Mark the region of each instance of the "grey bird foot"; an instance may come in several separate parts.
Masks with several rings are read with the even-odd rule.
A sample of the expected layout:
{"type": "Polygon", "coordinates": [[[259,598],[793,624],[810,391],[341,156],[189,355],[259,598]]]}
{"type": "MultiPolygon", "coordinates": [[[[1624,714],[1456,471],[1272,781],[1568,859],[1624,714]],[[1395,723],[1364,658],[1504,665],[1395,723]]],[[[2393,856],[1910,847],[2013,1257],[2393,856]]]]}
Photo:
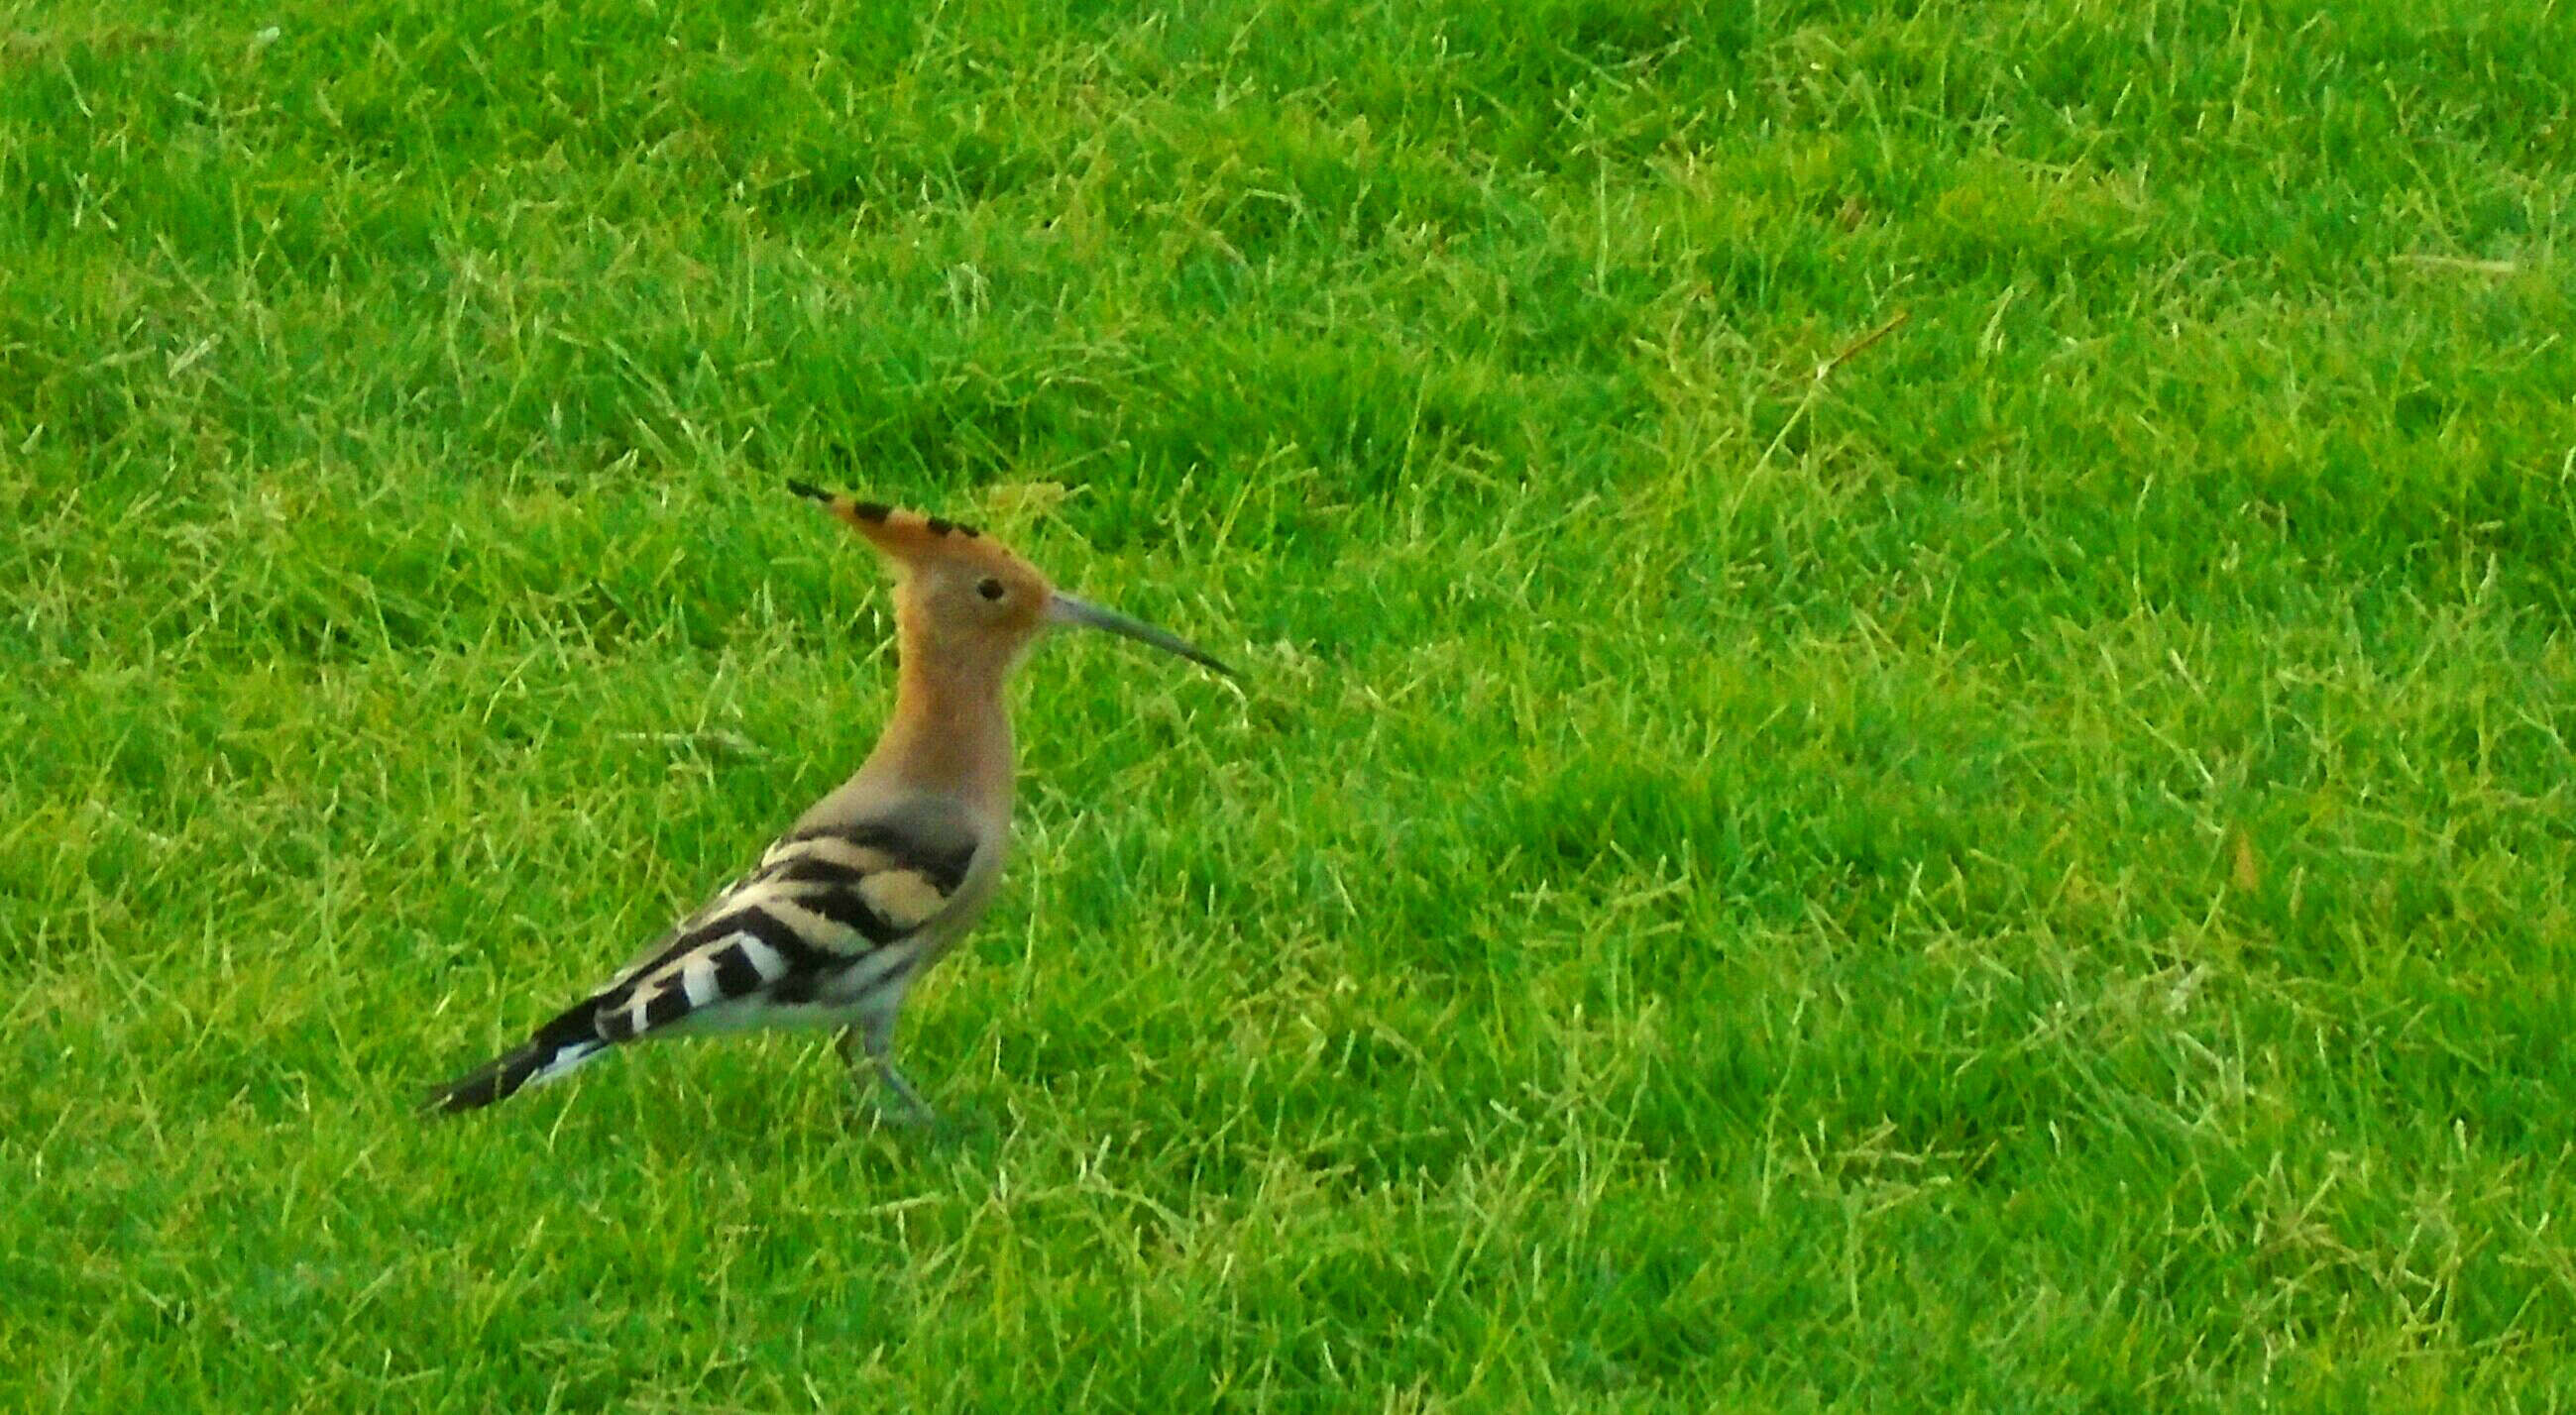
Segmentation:
{"type": "Polygon", "coordinates": [[[921,1130],[937,1128],[941,1122],[937,1112],[930,1107],[906,1078],[895,1068],[887,1051],[873,1044],[855,1027],[842,1033],[838,1048],[848,1068],[853,1089],[852,1108],[854,1116],[864,1111],[882,1125],[921,1130]]]}
{"type": "Polygon", "coordinates": [[[854,1087],[847,1106],[847,1119],[855,1125],[921,1134],[941,1134],[947,1129],[944,1119],[928,1106],[889,1096],[872,1086],[854,1087]]]}
{"type": "Polygon", "coordinates": [[[877,1093],[876,1109],[882,1122],[908,1128],[935,1129],[942,1123],[938,1113],[924,1101],[915,1088],[889,1063],[880,1062],[877,1075],[882,1088],[877,1093]]]}

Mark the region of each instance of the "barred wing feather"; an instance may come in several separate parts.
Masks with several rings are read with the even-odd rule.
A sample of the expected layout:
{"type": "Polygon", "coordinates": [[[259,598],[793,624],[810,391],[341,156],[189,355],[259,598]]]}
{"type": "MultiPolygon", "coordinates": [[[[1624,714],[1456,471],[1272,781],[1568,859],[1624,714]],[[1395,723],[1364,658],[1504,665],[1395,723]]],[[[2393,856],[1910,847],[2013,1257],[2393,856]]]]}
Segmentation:
{"type": "Polygon", "coordinates": [[[797,829],[771,846],[755,869],[729,885],[595,993],[540,1027],[524,1047],[436,1090],[432,1106],[450,1111],[476,1108],[573,1069],[615,1044],[666,1032],[843,1020],[879,990],[900,982],[919,957],[912,941],[950,906],[963,886],[978,846],[962,822],[916,814],[912,817],[797,829]]]}

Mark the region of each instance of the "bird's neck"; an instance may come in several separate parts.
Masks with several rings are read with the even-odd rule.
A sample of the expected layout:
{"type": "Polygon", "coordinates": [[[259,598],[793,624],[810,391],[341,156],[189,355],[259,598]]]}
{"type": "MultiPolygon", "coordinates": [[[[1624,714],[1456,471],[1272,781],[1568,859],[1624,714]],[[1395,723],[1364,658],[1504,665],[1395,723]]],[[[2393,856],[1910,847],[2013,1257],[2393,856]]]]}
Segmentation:
{"type": "Polygon", "coordinates": [[[1013,746],[1005,692],[1008,664],[918,652],[905,635],[893,713],[867,768],[915,790],[956,795],[972,810],[991,819],[1008,819],[1012,794],[1013,746]]]}

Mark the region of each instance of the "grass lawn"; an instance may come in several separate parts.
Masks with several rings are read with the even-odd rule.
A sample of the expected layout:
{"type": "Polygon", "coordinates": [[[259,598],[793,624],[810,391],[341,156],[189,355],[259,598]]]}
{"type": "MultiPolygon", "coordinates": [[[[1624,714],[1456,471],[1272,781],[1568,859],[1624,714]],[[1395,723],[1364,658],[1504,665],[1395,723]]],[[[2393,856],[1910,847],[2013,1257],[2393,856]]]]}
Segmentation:
{"type": "Polygon", "coordinates": [[[2576,15],[2563,0],[1528,3],[711,0],[0,0],[0,1410],[2569,1410],[2576,1392],[2576,15]],[[781,488],[793,475],[986,525],[1072,587],[1182,631],[1249,671],[1242,689],[1102,637],[1048,645],[1020,677],[1021,847],[1003,903],[907,1012],[906,1065],[956,1123],[930,1138],[853,1121],[838,1061],[812,1036],[646,1048],[461,1122],[416,1117],[419,1089],[510,1042],[698,900],[863,756],[888,701],[885,599],[865,548],[781,488]]]}

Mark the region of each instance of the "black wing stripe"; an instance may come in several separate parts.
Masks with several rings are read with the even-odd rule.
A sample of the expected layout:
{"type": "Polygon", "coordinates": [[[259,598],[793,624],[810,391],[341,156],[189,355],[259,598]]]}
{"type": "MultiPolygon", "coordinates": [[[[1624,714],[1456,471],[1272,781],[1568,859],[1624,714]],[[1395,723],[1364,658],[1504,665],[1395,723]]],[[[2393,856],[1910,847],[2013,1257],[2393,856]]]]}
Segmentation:
{"type": "Polygon", "coordinates": [[[908,931],[879,914],[853,889],[835,888],[800,894],[792,902],[805,910],[855,932],[872,943],[882,945],[902,937],[908,931]]]}
{"type": "Polygon", "coordinates": [[[961,850],[938,852],[917,852],[904,860],[907,866],[920,872],[944,895],[954,894],[962,884],[971,865],[976,850],[971,845],[961,850]]]}
{"type": "Polygon", "coordinates": [[[776,953],[789,973],[824,962],[829,956],[800,933],[757,904],[743,904],[680,937],[655,963],[638,972],[639,977],[650,976],[676,960],[744,935],[757,940],[776,953]]]}
{"type": "Polygon", "coordinates": [[[597,1035],[607,1042],[618,1043],[630,1040],[643,1030],[642,1014],[649,1012],[650,1000],[639,998],[638,989],[630,988],[614,997],[601,1000],[594,1018],[594,1025],[597,1035]]]}
{"type": "Polygon", "coordinates": [[[664,984],[660,990],[646,1003],[644,1028],[648,1030],[676,1022],[689,1013],[692,1008],[677,978],[673,978],[664,984]]]}
{"type": "Polygon", "coordinates": [[[818,969],[795,973],[781,979],[770,987],[765,995],[770,1001],[784,1005],[801,1005],[815,1001],[830,974],[818,969]]]}
{"type": "Polygon", "coordinates": [[[817,856],[804,856],[788,860],[766,878],[784,884],[825,883],[845,883],[864,877],[864,872],[836,861],[817,856]]]}
{"type": "Polygon", "coordinates": [[[715,952],[709,959],[713,966],[716,989],[720,996],[727,998],[744,996],[758,989],[766,980],[744,946],[738,942],[715,952]]]}
{"type": "Polygon", "coordinates": [[[750,906],[728,916],[723,922],[723,935],[745,934],[769,946],[786,964],[790,976],[838,961],[825,950],[819,948],[801,933],[762,907],[750,906]]]}
{"type": "Polygon", "coordinates": [[[858,849],[880,851],[889,857],[893,867],[920,871],[944,893],[952,893],[963,883],[976,850],[971,842],[945,849],[904,835],[883,825],[872,824],[849,828],[818,827],[796,832],[774,844],[766,863],[771,869],[792,868],[802,860],[818,858],[791,852],[792,847],[820,840],[833,840],[858,849]]]}

